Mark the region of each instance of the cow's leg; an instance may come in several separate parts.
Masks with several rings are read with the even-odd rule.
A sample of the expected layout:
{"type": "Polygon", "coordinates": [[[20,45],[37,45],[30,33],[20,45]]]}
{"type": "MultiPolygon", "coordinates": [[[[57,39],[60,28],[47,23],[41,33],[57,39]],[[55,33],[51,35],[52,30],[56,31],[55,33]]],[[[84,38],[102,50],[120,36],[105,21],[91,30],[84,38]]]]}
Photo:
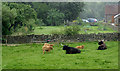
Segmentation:
{"type": "Polygon", "coordinates": [[[43,55],[45,52],[45,50],[43,50],[43,55]]]}
{"type": "Polygon", "coordinates": [[[50,49],[48,49],[48,52],[50,52],[50,49]]]}

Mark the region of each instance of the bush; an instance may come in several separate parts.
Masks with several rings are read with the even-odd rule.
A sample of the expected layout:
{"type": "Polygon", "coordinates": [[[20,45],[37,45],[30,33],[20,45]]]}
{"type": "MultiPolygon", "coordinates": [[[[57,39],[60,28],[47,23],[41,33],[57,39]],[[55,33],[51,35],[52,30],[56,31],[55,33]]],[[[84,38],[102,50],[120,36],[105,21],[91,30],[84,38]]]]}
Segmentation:
{"type": "Polygon", "coordinates": [[[79,17],[77,17],[77,24],[79,25],[83,25],[84,24],[81,18],[79,17]]]}
{"type": "Polygon", "coordinates": [[[29,33],[28,27],[22,27],[20,28],[14,33],[11,35],[25,35],[29,33]]]}
{"type": "Polygon", "coordinates": [[[108,30],[108,27],[104,24],[99,24],[98,29],[99,30],[105,30],[103,31],[108,30]]]}
{"type": "Polygon", "coordinates": [[[41,19],[37,19],[35,23],[37,26],[45,26],[45,25],[41,19]]]}
{"type": "Polygon", "coordinates": [[[80,29],[78,25],[70,25],[72,26],[68,26],[64,29],[65,35],[69,36],[70,35],[75,35],[79,33],[80,29]]]}

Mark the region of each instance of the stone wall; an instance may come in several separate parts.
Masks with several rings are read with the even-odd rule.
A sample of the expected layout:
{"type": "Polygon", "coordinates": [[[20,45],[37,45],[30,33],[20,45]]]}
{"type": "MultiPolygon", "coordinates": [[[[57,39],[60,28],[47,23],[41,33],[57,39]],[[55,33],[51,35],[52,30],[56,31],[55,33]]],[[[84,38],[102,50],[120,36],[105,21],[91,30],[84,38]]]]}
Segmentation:
{"type": "Polygon", "coordinates": [[[104,39],[104,40],[109,41],[117,41],[118,39],[118,33],[101,33],[97,34],[81,34],[72,36],[60,35],[32,35],[18,36],[2,36],[3,39],[7,40],[7,43],[11,44],[16,43],[18,44],[23,43],[38,43],[47,42],[47,40],[50,40],[52,42],[75,42],[90,41],[96,41],[104,39]]]}

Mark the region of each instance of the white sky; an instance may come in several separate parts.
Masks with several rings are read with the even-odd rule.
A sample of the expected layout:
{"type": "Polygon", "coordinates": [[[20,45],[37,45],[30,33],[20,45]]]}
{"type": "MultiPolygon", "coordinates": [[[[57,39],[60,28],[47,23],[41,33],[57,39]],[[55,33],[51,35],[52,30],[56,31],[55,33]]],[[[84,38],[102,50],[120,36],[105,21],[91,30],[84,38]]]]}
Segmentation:
{"type": "Polygon", "coordinates": [[[3,2],[119,2],[120,0],[0,0],[3,2]]]}

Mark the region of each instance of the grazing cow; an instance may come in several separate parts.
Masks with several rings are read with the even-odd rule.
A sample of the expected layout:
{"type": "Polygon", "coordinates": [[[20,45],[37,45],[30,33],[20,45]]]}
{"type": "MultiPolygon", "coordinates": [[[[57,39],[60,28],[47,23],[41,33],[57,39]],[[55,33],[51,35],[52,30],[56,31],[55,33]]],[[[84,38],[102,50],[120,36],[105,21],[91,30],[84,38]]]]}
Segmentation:
{"type": "Polygon", "coordinates": [[[76,48],[81,49],[85,48],[84,47],[84,45],[80,46],[76,46],[76,48]]]}
{"type": "Polygon", "coordinates": [[[98,44],[99,46],[97,50],[103,50],[107,49],[107,48],[106,44],[102,41],[99,41],[98,44]]]}
{"type": "Polygon", "coordinates": [[[63,50],[66,50],[66,54],[73,54],[80,53],[82,52],[78,49],[73,47],[69,47],[65,45],[63,46],[63,50]]]}
{"type": "Polygon", "coordinates": [[[51,44],[45,43],[43,47],[42,46],[43,54],[45,53],[45,51],[48,52],[53,49],[53,44],[51,44]]]}

